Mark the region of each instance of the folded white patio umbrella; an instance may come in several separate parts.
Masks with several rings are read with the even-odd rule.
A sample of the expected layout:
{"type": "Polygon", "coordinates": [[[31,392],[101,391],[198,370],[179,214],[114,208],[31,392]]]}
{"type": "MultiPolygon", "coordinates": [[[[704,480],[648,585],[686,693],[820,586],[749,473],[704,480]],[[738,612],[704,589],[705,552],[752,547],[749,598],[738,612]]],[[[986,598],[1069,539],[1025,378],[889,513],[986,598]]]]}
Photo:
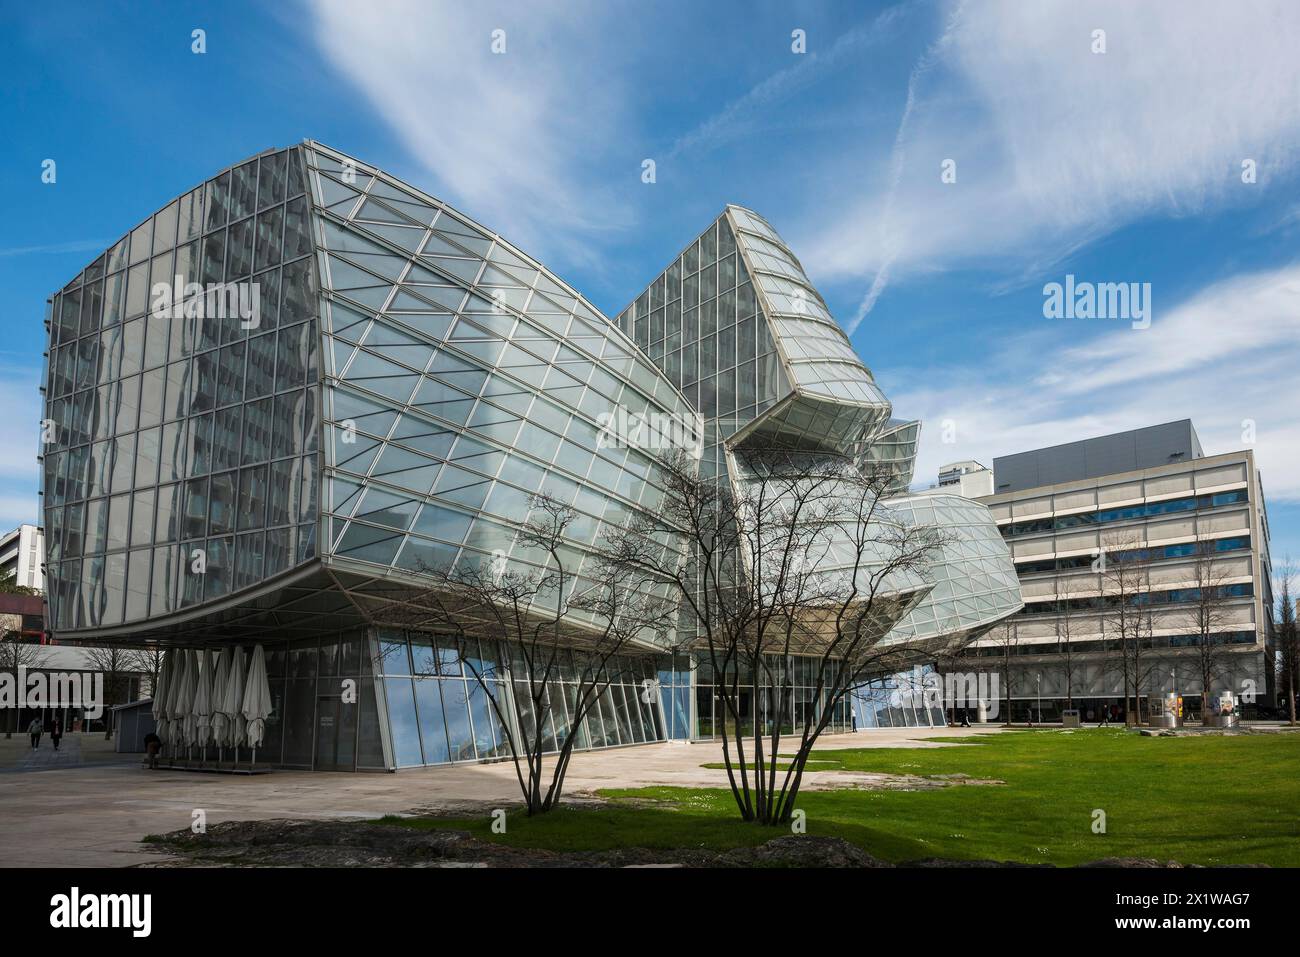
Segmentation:
{"type": "Polygon", "coordinates": [[[249,747],[256,748],[261,744],[265,731],[265,722],[271,711],[271,702],[263,647],[259,644],[254,647],[241,710],[247,722],[246,736],[249,747]]]}
{"type": "Polygon", "coordinates": [[[199,665],[192,709],[195,723],[195,743],[202,747],[207,745],[211,739],[212,697],[211,693],[214,668],[212,655],[210,649],[203,649],[197,653],[199,665]]]}
{"type": "Polygon", "coordinates": [[[228,715],[228,719],[224,744],[233,747],[240,747],[245,741],[246,720],[242,712],[242,707],[246,683],[245,679],[247,671],[245,658],[242,647],[234,647],[227,683],[222,700],[222,711],[228,715]]]}
{"type": "Polygon", "coordinates": [[[185,655],[185,681],[180,693],[178,708],[182,723],[182,739],[187,746],[196,742],[196,715],[194,709],[194,701],[197,688],[197,681],[199,665],[197,650],[186,650],[185,655]]]}
{"type": "Polygon", "coordinates": [[[220,746],[225,747],[226,729],[231,716],[224,708],[224,702],[226,687],[229,681],[230,668],[232,660],[231,648],[227,645],[220,653],[217,661],[211,693],[212,731],[214,743],[220,746]]]}
{"type": "Polygon", "coordinates": [[[152,713],[154,718],[156,731],[160,738],[167,740],[168,730],[166,726],[167,720],[166,704],[170,681],[170,672],[173,666],[173,656],[169,653],[164,653],[152,697],[152,713]]]}
{"type": "Polygon", "coordinates": [[[172,678],[168,692],[167,706],[169,739],[174,746],[183,746],[185,742],[184,716],[185,712],[184,696],[188,675],[190,653],[188,649],[175,649],[170,653],[175,659],[172,678]]]}

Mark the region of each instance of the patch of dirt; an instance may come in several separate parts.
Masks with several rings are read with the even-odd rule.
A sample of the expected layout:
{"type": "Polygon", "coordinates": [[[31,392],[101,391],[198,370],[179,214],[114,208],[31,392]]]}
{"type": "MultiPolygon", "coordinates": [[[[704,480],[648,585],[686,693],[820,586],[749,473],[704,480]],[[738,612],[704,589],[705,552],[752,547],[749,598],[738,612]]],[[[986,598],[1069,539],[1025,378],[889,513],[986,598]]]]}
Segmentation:
{"type": "Polygon", "coordinates": [[[996,779],[978,779],[962,773],[926,775],[858,771],[843,769],[820,769],[808,767],[802,780],[801,789],[815,791],[848,789],[874,791],[929,791],[951,786],[970,785],[1005,785],[1004,781],[996,779]]]}
{"type": "MultiPolygon", "coordinates": [[[[621,848],[594,852],[562,852],[515,848],[482,841],[463,831],[447,829],[421,830],[400,826],[365,822],[278,819],[215,824],[200,836],[186,829],[150,838],[147,846],[176,856],[141,866],[158,868],[203,867],[605,867],[649,867],[738,868],[759,867],[890,868],[894,866],[839,838],[784,834],[755,847],[726,850],[621,848]]],[[[929,858],[901,863],[899,867],[938,868],[1042,867],[1053,866],[993,861],[963,861],[929,858]]],[[[1087,867],[1178,868],[1180,863],[1136,858],[1109,858],[1083,865],[1087,867]]]]}

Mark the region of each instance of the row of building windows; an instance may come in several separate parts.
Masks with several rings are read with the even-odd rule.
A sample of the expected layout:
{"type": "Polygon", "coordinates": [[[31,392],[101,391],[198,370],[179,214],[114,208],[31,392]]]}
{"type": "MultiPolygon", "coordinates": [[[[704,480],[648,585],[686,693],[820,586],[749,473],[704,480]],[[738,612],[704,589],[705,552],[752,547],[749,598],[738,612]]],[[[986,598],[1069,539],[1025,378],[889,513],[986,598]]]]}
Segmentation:
{"type": "MultiPolygon", "coordinates": [[[[1091,596],[1093,597],[1043,601],[1029,600],[1017,614],[1026,615],[1059,614],[1067,609],[1081,611],[1102,611],[1118,609],[1124,602],[1119,595],[1091,596]]],[[[1197,588],[1183,588],[1139,593],[1129,597],[1127,604],[1134,607],[1193,602],[1201,600],[1201,590],[1197,588]]],[[[1231,598],[1254,597],[1253,583],[1246,582],[1220,586],[1212,590],[1217,598],[1231,598]]]]}
{"type": "Polygon", "coordinates": [[[1226,492],[1200,495],[1092,512],[1058,516],[1013,523],[1001,526],[1002,535],[1007,538],[1030,534],[1088,526],[1101,525],[1199,509],[1203,509],[1247,502],[1248,498],[1245,489],[1226,492]]]}
{"type": "MultiPolygon", "coordinates": [[[[1123,561],[1143,561],[1190,557],[1251,549],[1251,536],[1234,536],[1220,539],[1177,544],[1154,548],[1130,550],[1117,553],[1108,553],[1108,559],[1123,561]]],[[[1097,556],[1083,555],[1063,558],[1016,562],[1016,572],[1021,575],[1059,571],[1069,571],[1093,567],[1097,556]]]]}
{"type": "MultiPolygon", "coordinates": [[[[1121,643],[1118,639],[1094,640],[1048,643],[1016,643],[1008,647],[1000,645],[969,647],[960,652],[962,657],[990,657],[1051,655],[1065,654],[1067,650],[1072,654],[1119,652],[1121,643]]],[[[1198,647],[1201,643],[1201,636],[1197,634],[1181,634],[1168,636],[1152,636],[1143,638],[1140,643],[1143,649],[1198,647]]],[[[1217,633],[1213,636],[1214,644],[1253,644],[1258,640],[1255,631],[1233,631],[1217,633]]]]}

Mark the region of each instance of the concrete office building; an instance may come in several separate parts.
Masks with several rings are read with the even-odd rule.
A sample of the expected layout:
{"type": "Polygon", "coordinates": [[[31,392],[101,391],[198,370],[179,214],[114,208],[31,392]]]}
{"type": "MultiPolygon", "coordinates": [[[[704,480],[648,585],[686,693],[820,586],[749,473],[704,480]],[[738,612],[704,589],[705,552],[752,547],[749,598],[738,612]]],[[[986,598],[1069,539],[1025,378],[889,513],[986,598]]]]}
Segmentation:
{"type": "MultiPolygon", "coordinates": [[[[1148,616],[1142,702],[1171,691],[1181,694],[1190,714],[1202,709],[1196,566],[1213,570],[1209,581],[1225,596],[1211,629],[1221,644],[1221,660],[1211,693],[1257,691],[1259,702],[1271,701],[1273,680],[1270,651],[1272,612],[1268,527],[1261,479],[1251,450],[1206,456],[1190,420],[1185,420],[994,458],[994,494],[979,498],[993,514],[1011,550],[1025,607],[1004,625],[1011,630],[1013,719],[1024,720],[1040,703],[1046,720],[1058,719],[1068,693],[1085,720],[1103,706],[1123,709],[1123,668],[1116,647],[1115,584],[1098,569],[1099,554],[1141,560],[1144,578],[1136,604],[1148,616]],[[1062,653],[1063,635],[1069,635],[1069,658],[1062,653]]],[[[988,666],[1004,653],[1001,625],[996,636],[986,636],[964,652],[988,666]]]]}
{"type": "Polygon", "coordinates": [[[976,461],[968,460],[940,466],[937,488],[972,498],[977,498],[993,494],[993,471],[976,461]]]}
{"type": "Polygon", "coordinates": [[[0,537],[0,578],[12,577],[14,585],[43,591],[45,586],[44,575],[42,570],[44,561],[44,536],[42,528],[28,524],[23,524],[0,537]]]}
{"type": "MultiPolygon", "coordinates": [[[[662,494],[652,451],[601,440],[611,413],[704,423],[700,468],[737,484],[755,480],[745,469],[747,449],[776,445],[793,453],[890,462],[902,491],[911,477],[917,424],[899,421],[794,258],[766,221],[730,206],[613,322],[536,260],[444,203],[345,154],[311,141],[244,160],[166,205],[98,257],[50,300],[46,415],[57,427],[42,460],[52,630],[61,639],[186,648],[263,645],[274,704],[259,758],[286,766],[336,770],[383,769],[502,757],[505,734],[483,690],[439,636],[385,628],[381,608],[394,584],[417,582],[424,567],[498,560],[526,572],[537,559],[516,535],[536,491],[547,492],[578,510],[568,538],[579,579],[606,525],[656,506],[662,494]],[[250,290],[249,299],[209,316],[213,287],[250,290]],[[359,701],[340,699],[343,678],[356,678],[359,701]],[[152,292],[171,283],[160,310],[152,292]]],[[[888,504],[901,519],[944,526],[947,542],[924,578],[897,587],[899,613],[883,640],[923,646],[966,642],[1021,605],[1009,555],[986,508],[958,496],[900,497],[888,504]]],[[[689,646],[672,635],[633,647],[580,735],[580,747],[605,747],[712,734],[712,679],[689,646]]],[[[520,665],[506,643],[484,641],[479,656],[502,676],[493,694],[511,695],[520,665]]],[[[822,708],[804,661],[787,662],[799,707],[822,708]]],[[[545,728],[567,728],[570,704],[556,695],[545,728]]],[[[833,717],[837,731],[862,722],[846,704],[833,717]]]]}

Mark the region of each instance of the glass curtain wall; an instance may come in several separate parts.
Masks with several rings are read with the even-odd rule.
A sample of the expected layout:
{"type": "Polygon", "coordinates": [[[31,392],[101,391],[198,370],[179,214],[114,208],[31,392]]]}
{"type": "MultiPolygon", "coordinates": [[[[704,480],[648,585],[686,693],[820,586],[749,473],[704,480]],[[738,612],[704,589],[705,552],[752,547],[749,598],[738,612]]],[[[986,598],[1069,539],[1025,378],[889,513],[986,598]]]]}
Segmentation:
{"type": "MultiPolygon", "coordinates": [[[[754,734],[756,721],[763,733],[770,734],[774,729],[778,715],[783,714],[781,733],[792,733],[807,720],[817,721],[824,712],[829,695],[825,689],[818,691],[817,680],[820,658],[793,655],[784,662],[784,676],[778,680],[787,699],[783,710],[769,676],[778,677],[782,666],[780,656],[770,656],[764,672],[756,683],[748,663],[732,669],[720,680],[708,655],[703,653],[697,660],[695,675],[696,740],[711,740],[728,731],[732,720],[724,699],[725,689],[735,681],[741,734],[754,734]]],[[[847,696],[836,704],[826,732],[835,733],[853,731],[851,704],[847,696]]],[[[827,663],[826,684],[834,681],[838,664],[833,661],[827,663]]]]}
{"type": "Polygon", "coordinates": [[[45,526],[52,627],[61,632],[131,623],[215,601],[309,559],[316,554],[318,360],[317,301],[303,160],[298,149],[266,153],[229,170],[175,200],[120,239],[53,298],[50,311],[45,418],[53,424],[51,440],[43,449],[45,526]],[[206,557],[203,574],[193,570],[196,550],[206,557]]]}
{"type": "Polygon", "coordinates": [[[850,699],[856,731],[880,728],[923,727],[942,727],[948,724],[941,701],[927,706],[924,681],[934,671],[929,665],[917,671],[908,671],[875,679],[854,689],[850,699]]]}
{"type": "Polygon", "coordinates": [[[685,655],[675,655],[664,659],[659,668],[658,679],[661,712],[664,721],[666,738],[676,740],[687,740],[691,739],[692,687],[691,658],[685,655]]]}
{"type": "Polygon", "coordinates": [[[358,629],[306,641],[264,646],[272,705],[262,745],[257,752],[258,762],[316,770],[386,770],[371,663],[364,631],[358,629]]]}
{"type": "MultiPolygon", "coordinates": [[[[526,666],[518,652],[506,644],[479,643],[473,660],[462,660],[452,640],[429,634],[383,630],[379,631],[376,672],[382,680],[395,765],[405,767],[509,757],[509,746],[500,715],[514,722],[515,702],[520,702],[521,727],[512,728],[512,734],[534,735],[540,718],[544,751],[555,752],[570,727],[576,704],[579,677],[574,659],[567,652],[560,656],[558,680],[552,679],[551,695],[543,715],[532,714],[526,666]],[[487,678],[488,690],[475,676],[475,672],[487,678]]],[[[665,724],[655,683],[663,658],[616,656],[610,663],[611,682],[577,733],[577,751],[666,740],[665,724]]]]}

